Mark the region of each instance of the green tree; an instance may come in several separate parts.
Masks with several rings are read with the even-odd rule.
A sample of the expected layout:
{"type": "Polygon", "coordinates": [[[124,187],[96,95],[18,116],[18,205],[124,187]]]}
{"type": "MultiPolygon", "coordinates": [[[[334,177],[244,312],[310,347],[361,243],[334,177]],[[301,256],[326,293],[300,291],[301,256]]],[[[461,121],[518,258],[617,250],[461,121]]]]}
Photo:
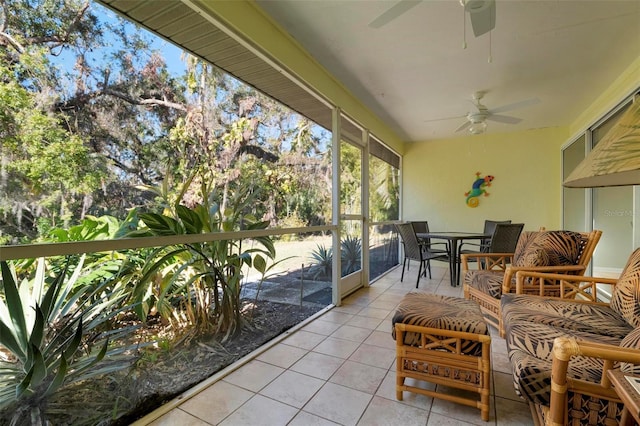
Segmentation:
{"type": "Polygon", "coordinates": [[[0,165],[0,216],[5,218],[0,224],[0,241],[11,235],[15,236],[26,235],[34,238],[37,228],[36,217],[52,225],[67,224],[71,214],[71,203],[98,188],[104,171],[97,158],[93,157],[80,136],[67,131],[59,125],[61,118],[59,114],[49,113],[39,108],[37,96],[29,92],[11,78],[12,74],[8,68],[0,66],[0,74],[7,76],[0,83],[0,152],[2,159],[0,165]]]}
{"type": "Polygon", "coordinates": [[[388,163],[371,155],[369,160],[370,214],[373,222],[395,220],[399,219],[399,175],[398,170],[388,163]]]}
{"type": "MultiPolygon", "coordinates": [[[[151,36],[99,5],[79,0],[0,0],[0,59],[7,72],[0,79],[4,85],[1,97],[9,99],[0,112],[3,162],[0,169],[0,184],[3,195],[0,206],[0,228],[14,243],[18,237],[31,240],[51,226],[78,224],[88,213],[95,216],[112,215],[123,219],[133,207],[153,208],[163,202],[142,188],[159,185],[167,174],[173,176],[175,182],[168,189],[180,187],[197,165],[208,165],[216,186],[222,189],[222,207],[226,207],[231,181],[249,187],[255,197],[252,214],[274,226],[290,223],[313,224],[326,223],[330,215],[330,170],[327,152],[327,134],[283,106],[199,59],[183,54],[185,73],[169,72],[165,59],[151,36]],[[38,126],[16,126],[19,112],[38,126]]],[[[184,203],[199,203],[197,179],[186,195],[184,203]]]]}

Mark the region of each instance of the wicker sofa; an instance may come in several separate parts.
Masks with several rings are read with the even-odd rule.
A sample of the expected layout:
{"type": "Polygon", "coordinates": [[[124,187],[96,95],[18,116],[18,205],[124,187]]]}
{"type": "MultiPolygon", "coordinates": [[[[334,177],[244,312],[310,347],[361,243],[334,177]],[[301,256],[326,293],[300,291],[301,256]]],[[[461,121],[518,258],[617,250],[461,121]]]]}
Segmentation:
{"type": "Polygon", "coordinates": [[[501,300],[501,310],[509,357],[512,367],[516,392],[529,403],[537,424],[603,425],[618,424],[621,418],[623,405],[611,386],[606,371],[617,368],[640,373],[634,366],[640,365],[640,249],[637,249],[630,257],[619,279],[572,276],[523,271],[517,273],[516,294],[504,294],[501,300]],[[525,286],[543,288],[547,282],[559,283],[560,295],[556,298],[520,294],[525,286]],[[602,298],[600,294],[606,287],[612,291],[610,303],[597,302],[602,298]]]}

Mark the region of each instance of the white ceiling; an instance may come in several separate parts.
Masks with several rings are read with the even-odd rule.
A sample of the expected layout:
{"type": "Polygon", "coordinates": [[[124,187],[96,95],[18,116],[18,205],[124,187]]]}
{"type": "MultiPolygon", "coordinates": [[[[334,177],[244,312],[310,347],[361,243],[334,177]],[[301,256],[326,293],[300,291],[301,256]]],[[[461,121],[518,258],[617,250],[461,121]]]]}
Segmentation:
{"type": "Polygon", "coordinates": [[[482,103],[491,109],[536,98],[540,103],[501,113],[523,119],[519,124],[506,124],[489,121],[487,133],[569,125],[589,105],[640,55],[640,1],[602,0],[496,0],[496,27],[491,33],[475,38],[469,20],[458,0],[425,0],[377,30],[368,24],[395,4],[397,0],[257,0],[258,4],[358,98],[402,137],[410,142],[464,135],[454,131],[464,122],[466,113],[475,109],[470,99],[475,91],[487,91],[482,103]],[[463,48],[464,20],[466,24],[466,49],[463,48]],[[490,39],[492,62],[488,62],[490,39]],[[458,117],[439,121],[430,121],[448,117],[458,117]]]}

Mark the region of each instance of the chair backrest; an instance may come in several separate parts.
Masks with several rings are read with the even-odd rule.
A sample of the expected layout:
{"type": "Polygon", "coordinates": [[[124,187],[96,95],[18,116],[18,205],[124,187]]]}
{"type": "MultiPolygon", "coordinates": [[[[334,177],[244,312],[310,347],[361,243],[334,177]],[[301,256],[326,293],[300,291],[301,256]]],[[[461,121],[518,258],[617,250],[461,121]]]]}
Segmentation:
{"type": "MultiPolygon", "coordinates": [[[[413,229],[414,233],[426,233],[430,232],[429,229],[428,221],[412,221],[408,223],[410,223],[413,229]]],[[[426,238],[422,240],[426,245],[428,250],[428,248],[431,244],[431,240],[430,238],[426,238]]]]}
{"type": "MultiPolygon", "coordinates": [[[[513,221],[510,220],[500,221],[489,220],[485,220],[483,233],[489,235],[493,235],[497,224],[509,224],[513,221]]],[[[481,242],[481,247],[480,252],[487,252],[491,251],[490,246],[491,239],[486,239],[481,242]]],[[[495,252],[502,252],[500,251],[492,251],[495,252]]]]}
{"type": "Polygon", "coordinates": [[[488,234],[493,234],[497,224],[510,224],[513,222],[510,220],[501,221],[485,220],[484,225],[484,229],[483,233],[488,234]]]}
{"type": "Polygon", "coordinates": [[[524,227],[524,223],[496,223],[491,241],[488,248],[488,252],[493,253],[514,253],[519,237],[524,227]]]}
{"type": "Polygon", "coordinates": [[[588,232],[577,232],[560,230],[554,231],[522,232],[515,250],[513,261],[514,266],[550,266],[577,265],[586,267],[578,274],[583,275],[591,259],[596,246],[603,231],[595,230],[588,232]]]}
{"type": "Polygon", "coordinates": [[[582,239],[581,243],[581,255],[580,260],[578,264],[584,266],[586,272],[586,267],[589,263],[596,247],[602,234],[602,230],[595,230],[588,232],[581,232],[582,239]]]}
{"type": "Polygon", "coordinates": [[[411,221],[410,223],[413,228],[415,234],[416,233],[425,233],[429,232],[429,228],[428,223],[427,221],[411,221]]]}
{"type": "Polygon", "coordinates": [[[405,253],[405,257],[414,260],[422,260],[421,249],[417,238],[411,223],[401,223],[395,225],[398,232],[402,240],[404,247],[405,253]]]}

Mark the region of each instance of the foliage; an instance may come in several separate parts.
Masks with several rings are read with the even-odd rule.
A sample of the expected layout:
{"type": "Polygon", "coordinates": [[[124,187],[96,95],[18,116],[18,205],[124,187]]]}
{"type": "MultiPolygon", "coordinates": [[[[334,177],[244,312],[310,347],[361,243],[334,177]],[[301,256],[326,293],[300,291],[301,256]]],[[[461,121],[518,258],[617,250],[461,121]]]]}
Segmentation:
{"type": "Polygon", "coordinates": [[[342,142],[340,151],[341,157],[340,202],[341,212],[346,214],[357,213],[361,211],[361,164],[362,162],[360,149],[346,142],[342,142]]]}
{"type": "MultiPolygon", "coordinates": [[[[354,236],[348,236],[341,241],[341,258],[342,276],[345,276],[360,269],[361,265],[362,244],[360,239],[354,236]]],[[[314,279],[323,278],[330,278],[332,273],[332,268],[333,252],[331,248],[327,248],[323,245],[317,244],[315,249],[311,253],[312,264],[311,269],[314,275],[314,279]]]]}
{"type": "Polygon", "coordinates": [[[18,401],[23,402],[14,413],[16,419],[27,414],[24,410],[30,410],[29,415],[38,417],[46,406],[46,399],[65,385],[121,369],[130,365],[131,357],[124,354],[128,348],[111,345],[131,332],[131,328],[110,329],[109,323],[126,308],[122,306],[124,294],[86,287],[72,295],[72,291],[83,272],[84,257],[73,267],[68,266],[53,278],[47,277],[44,259],[37,260],[37,270],[34,279],[16,283],[15,271],[4,261],[0,263],[2,271],[3,296],[0,300],[0,344],[11,354],[12,360],[0,363],[0,409],[18,401]]]}
{"type": "Polygon", "coordinates": [[[395,220],[399,220],[399,203],[400,197],[399,170],[395,168],[391,165],[371,155],[369,161],[369,186],[371,190],[369,196],[371,222],[378,222],[395,220]]]}
{"type": "Polygon", "coordinates": [[[320,244],[316,244],[316,248],[311,252],[311,259],[313,263],[310,270],[314,272],[314,279],[323,278],[331,278],[332,268],[333,254],[332,249],[320,244]]]}
{"type": "MultiPolygon", "coordinates": [[[[253,267],[264,275],[269,269],[267,262],[275,258],[275,249],[270,237],[254,237],[252,246],[246,247],[246,242],[235,240],[220,240],[200,243],[196,242],[159,248],[149,257],[143,268],[143,274],[133,291],[134,301],[138,303],[137,314],[144,320],[153,307],[166,318],[180,320],[176,315],[175,304],[180,304],[186,321],[201,330],[213,327],[214,331],[224,333],[224,340],[238,331],[243,324],[240,296],[244,276],[243,267],[253,267]]],[[[249,213],[254,201],[251,191],[247,187],[233,188],[231,192],[221,194],[212,187],[212,182],[204,183],[205,177],[201,177],[201,201],[190,207],[178,203],[163,214],[149,212],[138,214],[144,225],[141,231],[131,234],[137,236],[153,235],[158,236],[195,234],[265,229],[268,222],[259,221],[249,213]],[[221,209],[222,195],[226,196],[227,208],[221,209]]]]}
{"type": "Polygon", "coordinates": [[[151,211],[159,206],[139,185],[156,186],[168,172],[183,183],[197,164],[207,164],[221,186],[237,181],[252,186],[256,196],[254,214],[269,221],[274,227],[284,216],[297,215],[307,224],[327,221],[329,192],[328,168],[321,146],[328,139],[319,132],[310,130],[310,123],[271,99],[240,83],[209,64],[184,53],[184,64],[173,62],[171,71],[162,52],[156,50],[157,43],[143,31],[97,4],[76,0],[5,0],[0,5],[0,44],[1,72],[0,133],[3,162],[0,167],[0,238],[3,243],[32,241],[51,227],[75,225],[88,214],[124,217],[130,208],[140,206],[151,211]],[[322,178],[325,188],[318,188],[318,177],[322,178]]]}
{"type": "Polygon", "coordinates": [[[361,240],[355,236],[347,235],[346,238],[341,241],[341,254],[342,276],[347,275],[360,269],[361,267],[361,261],[362,247],[361,240]]]}
{"type": "MultiPolygon", "coordinates": [[[[104,175],[104,171],[97,159],[91,156],[82,137],[69,132],[59,126],[60,116],[43,111],[37,106],[41,99],[30,93],[15,80],[0,80],[0,137],[3,141],[0,148],[3,160],[3,172],[4,178],[0,184],[3,189],[0,196],[0,213],[12,213],[13,220],[5,225],[5,229],[14,235],[26,234],[34,236],[38,226],[34,219],[35,213],[53,223],[65,221],[68,217],[73,193],[88,194],[98,188],[100,180],[104,175]],[[14,200],[20,200],[16,205],[14,200]]],[[[6,67],[0,66],[0,72],[10,78],[12,75],[6,67]]]]}

